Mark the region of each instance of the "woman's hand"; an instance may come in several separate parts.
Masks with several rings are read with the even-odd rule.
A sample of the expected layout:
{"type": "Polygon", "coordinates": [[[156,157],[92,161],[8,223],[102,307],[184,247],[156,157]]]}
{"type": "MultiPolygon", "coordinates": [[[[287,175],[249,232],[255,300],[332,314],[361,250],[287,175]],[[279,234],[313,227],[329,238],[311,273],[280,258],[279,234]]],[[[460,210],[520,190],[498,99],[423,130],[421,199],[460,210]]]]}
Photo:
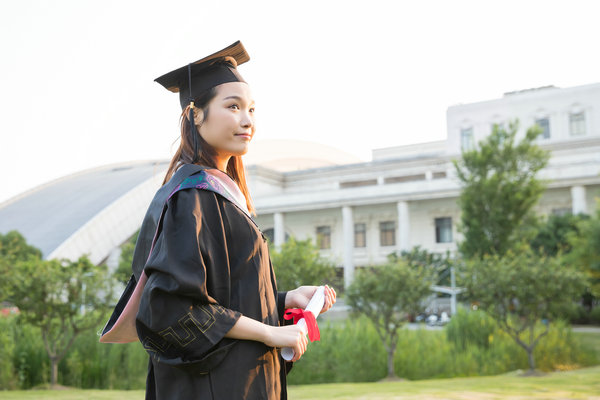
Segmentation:
{"type": "MultiPolygon", "coordinates": [[[[288,292],[285,301],[285,308],[296,308],[305,309],[318,287],[316,286],[300,286],[298,288],[288,292]]],[[[336,294],[335,290],[327,285],[325,285],[325,301],[321,313],[328,311],[336,301],[336,294]]]]}
{"type": "Polygon", "coordinates": [[[298,325],[289,325],[285,326],[268,326],[266,335],[263,341],[266,345],[273,347],[291,347],[294,351],[294,357],[289,361],[294,362],[299,360],[306,350],[308,341],[306,335],[298,325]]]}
{"type": "Polygon", "coordinates": [[[271,347],[291,347],[294,351],[294,358],[290,361],[297,361],[302,355],[306,351],[308,338],[298,325],[276,326],[268,325],[242,315],[230,330],[225,336],[234,339],[238,339],[260,341],[271,347]]]}

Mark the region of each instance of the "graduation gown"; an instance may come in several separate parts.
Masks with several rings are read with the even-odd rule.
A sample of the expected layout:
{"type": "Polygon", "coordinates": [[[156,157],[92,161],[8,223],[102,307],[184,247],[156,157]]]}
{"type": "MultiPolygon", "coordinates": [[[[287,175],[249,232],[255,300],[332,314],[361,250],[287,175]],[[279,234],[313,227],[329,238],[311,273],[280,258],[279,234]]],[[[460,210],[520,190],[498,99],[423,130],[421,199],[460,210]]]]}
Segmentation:
{"type": "MultiPolygon", "coordinates": [[[[136,319],[136,328],[139,339],[150,356],[146,395],[146,399],[286,399],[286,373],[292,365],[283,360],[276,349],[256,341],[236,340],[223,337],[242,315],[272,326],[281,325],[286,292],[278,293],[266,239],[255,223],[238,205],[217,193],[207,190],[190,188],[177,191],[168,199],[155,245],[144,267],[148,279],[143,290],[136,319]]],[[[165,190],[170,190],[173,185],[167,184],[165,190]]]]}

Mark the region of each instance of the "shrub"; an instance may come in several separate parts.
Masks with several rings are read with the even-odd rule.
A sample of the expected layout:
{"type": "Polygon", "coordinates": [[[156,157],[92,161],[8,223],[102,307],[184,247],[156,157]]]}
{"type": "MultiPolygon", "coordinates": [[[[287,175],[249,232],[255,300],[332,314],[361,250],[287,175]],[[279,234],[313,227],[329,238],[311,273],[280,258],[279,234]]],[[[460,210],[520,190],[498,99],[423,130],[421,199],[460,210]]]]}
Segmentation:
{"type": "Polygon", "coordinates": [[[98,336],[91,332],[75,340],[73,349],[59,366],[59,374],[62,378],[63,385],[85,388],[128,389],[144,389],[148,363],[148,355],[139,343],[119,344],[103,344],[98,342],[98,336]]]}
{"type": "Polygon", "coordinates": [[[13,367],[17,377],[17,388],[26,389],[49,381],[49,361],[42,341],[40,329],[24,323],[21,318],[17,317],[11,320],[11,327],[15,341],[13,355],[13,367]]]}
{"type": "Polygon", "coordinates": [[[337,324],[329,323],[324,324],[320,327],[321,335],[321,341],[310,343],[308,350],[294,366],[288,378],[289,384],[299,384],[337,382],[370,382],[379,380],[386,376],[386,352],[381,341],[374,328],[367,318],[363,317],[354,320],[347,320],[337,324]]]}
{"type": "Polygon", "coordinates": [[[456,314],[452,318],[446,329],[446,335],[448,340],[453,343],[456,348],[462,350],[466,349],[469,345],[474,345],[478,347],[488,349],[490,342],[490,338],[498,328],[495,321],[482,311],[470,311],[460,308],[456,314]]]}
{"type": "Polygon", "coordinates": [[[592,324],[600,324],[600,306],[595,306],[589,313],[589,319],[592,324]]]}
{"type": "Polygon", "coordinates": [[[12,360],[15,346],[15,339],[13,335],[13,331],[11,328],[11,320],[15,317],[0,317],[0,349],[2,349],[0,352],[0,389],[16,389],[16,378],[12,360]]]}
{"type": "MultiPolygon", "coordinates": [[[[400,329],[398,347],[394,361],[397,375],[409,379],[447,378],[461,376],[493,375],[526,368],[528,363],[526,355],[508,335],[496,329],[487,338],[487,347],[480,342],[481,335],[472,335],[473,339],[461,340],[449,339],[453,334],[442,331],[400,329]]],[[[354,320],[321,323],[321,341],[309,344],[309,349],[295,365],[287,379],[290,384],[341,382],[374,382],[386,377],[386,352],[371,322],[365,316],[354,320]]],[[[96,332],[87,332],[77,339],[72,349],[59,365],[59,382],[64,385],[85,388],[112,389],[144,389],[148,358],[140,343],[120,344],[100,344],[96,332]]],[[[8,343],[0,356],[0,389],[29,388],[49,381],[49,365],[38,329],[19,324],[17,318],[0,319],[0,344],[8,343]]],[[[598,364],[598,355],[593,347],[598,341],[592,340],[584,345],[565,322],[551,323],[549,332],[534,350],[539,369],[546,371],[570,369],[598,364]]],[[[451,326],[458,331],[485,319],[479,312],[464,312],[455,316],[451,326]]],[[[545,329],[540,323],[535,329],[545,329]]]]}

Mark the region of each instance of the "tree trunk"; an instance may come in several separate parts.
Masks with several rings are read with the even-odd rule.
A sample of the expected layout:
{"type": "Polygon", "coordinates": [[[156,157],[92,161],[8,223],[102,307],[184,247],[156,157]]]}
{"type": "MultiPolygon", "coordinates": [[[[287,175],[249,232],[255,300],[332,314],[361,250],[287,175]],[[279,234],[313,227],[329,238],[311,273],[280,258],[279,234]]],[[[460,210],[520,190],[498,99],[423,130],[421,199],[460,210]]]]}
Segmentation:
{"type": "Polygon", "coordinates": [[[56,357],[52,357],[50,358],[51,366],[51,385],[52,387],[56,386],[57,382],[58,367],[58,363],[59,361],[56,357]]]}
{"type": "Polygon", "coordinates": [[[394,349],[390,349],[388,352],[388,377],[391,378],[395,377],[394,364],[394,349]]]}
{"type": "Polygon", "coordinates": [[[535,362],[533,354],[533,347],[529,348],[526,348],[527,354],[528,354],[528,358],[530,370],[531,371],[533,372],[535,369],[535,362]]]}

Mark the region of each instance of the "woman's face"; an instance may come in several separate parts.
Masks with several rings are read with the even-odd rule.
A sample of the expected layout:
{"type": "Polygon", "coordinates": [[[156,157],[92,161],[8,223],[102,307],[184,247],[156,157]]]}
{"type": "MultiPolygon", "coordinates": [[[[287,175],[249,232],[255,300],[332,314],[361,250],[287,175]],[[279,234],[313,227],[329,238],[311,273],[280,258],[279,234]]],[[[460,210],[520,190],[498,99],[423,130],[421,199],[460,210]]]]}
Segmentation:
{"type": "Polygon", "coordinates": [[[198,130],[203,139],[215,149],[218,157],[241,156],[247,152],[249,143],[255,133],[254,104],[248,84],[241,82],[232,82],[222,84],[216,87],[217,94],[208,104],[208,117],[204,119],[201,111],[195,116],[195,122],[198,126],[198,130]]]}

